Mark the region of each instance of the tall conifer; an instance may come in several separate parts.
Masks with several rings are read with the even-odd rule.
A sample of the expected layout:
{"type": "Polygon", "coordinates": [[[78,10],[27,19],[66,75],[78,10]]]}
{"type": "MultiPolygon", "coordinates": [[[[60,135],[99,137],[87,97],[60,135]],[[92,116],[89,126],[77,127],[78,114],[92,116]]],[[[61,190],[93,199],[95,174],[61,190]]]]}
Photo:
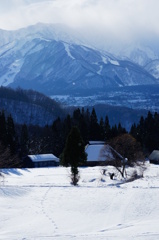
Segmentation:
{"type": "Polygon", "coordinates": [[[85,164],[87,157],[85,152],[85,148],[84,143],[81,136],[78,128],[73,126],[67,138],[66,142],[65,147],[61,156],[61,163],[62,165],[67,167],[70,166],[71,168],[71,180],[73,185],[77,185],[79,178],[78,166],[85,164]]]}

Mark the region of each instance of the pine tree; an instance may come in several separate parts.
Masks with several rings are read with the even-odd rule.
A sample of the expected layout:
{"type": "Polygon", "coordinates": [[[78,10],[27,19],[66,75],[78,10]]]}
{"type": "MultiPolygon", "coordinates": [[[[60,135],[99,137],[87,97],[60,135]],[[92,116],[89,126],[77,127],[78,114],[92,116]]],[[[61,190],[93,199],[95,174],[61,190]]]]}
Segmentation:
{"type": "Polygon", "coordinates": [[[72,127],[72,120],[70,114],[68,114],[64,121],[63,126],[64,137],[66,138],[68,135],[72,127]]]}
{"type": "Polygon", "coordinates": [[[105,118],[105,128],[104,126],[105,130],[105,140],[109,140],[111,137],[111,128],[109,123],[109,119],[107,115],[105,118]]]}
{"type": "Polygon", "coordinates": [[[62,150],[64,146],[64,144],[65,140],[64,142],[63,129],[63,123],[59,117],[53,122],[52,129],[52,136],[53,134],[52,141],[52,147],[51,151],[57,156],[59,156],[62,151],[62,150]]]}
{"type": "Polygon", "coordinates": [[[137,138],[137,134],[138,136],[137,131],[137,127],[135,123],[131,126],[130,133],[136,140],[137,138]]]}
{"type": "Polygon", "coordinates": [[[7,118],[6,128],[7,130],[7,142],[10,148],[12,154],[14,154],[16,150],[16,136],[14,123],[13,119],[11,115],[10,114],[7,118]]]}
{"type": "Polygon", "coordinates": [[[10,150],[9,148],[5,146],[0,142],[0,168],[18,168],[22,167],[22,164],[19,157],[16,155],[11,154],[10,150]]]}
{"type": "Polygon", "coordinates": [[[118,135],[125,134],[126,133],[126,129],[122,127],[120,122],[119,121],[118,127],[117,131],[118,129],[118,135]]]}
{"type": "Polygon", "coordinates": [[[113,126],[112,127],[110,133],[110,139],[118,136],[118,130],[116,124],[113,126]]]}
{"type": "Polygon", "coordinates": [[[81,117],[81,113],[79,108],[77,109],[73,112],[73,121],[74,125],[79,126],[80,119],[81,117]]]}
{"type": "Polygon", "coordinates": [[[101,117],[99,125],[100,129],[100,138],[103,142],[105,139],[105,132],[104,121],[102,117],[101,117]]]}
{"type": "Polygon", "coordinates": [[[5,115],[3,110],[1,113],[0,111],[0,139],[2,143],[3,144],[5,145],[3,146],[7,146],[7,135],[6,124],[6,120],[5,115]]]}
{"type": "Polygon", "coordinates": [[[66,167],[71,166],[71,180],[73,185],[77,185],[79,178],[78,166],[85,164],[87,157],[85,151],[85,147],[81,136],[78,128],[73,126],[67,138],[66,142],[65,147],[61,156],[61,164],[66,167]]]}
{"type": "Polygon", "coordinates": [[[93,108],[91,113],[90,120],[90,139],[93,140],[100,140],[100,130],[97,117],[96,113],[94,108],[93,108]]]}
{"type": "Polygon", "coordinates": [[[82,109],[82,111],[79,124],[79,129],[83,139],[85,143],[89,141],[89,126],[88,128],[89,123],[86,117],[86,115],[84,111],[84,109],[82,109]]]}
{"type": "Polygon", "coordinates": [[[26,124],[23,124],[22,126],[20,140],[21,152],[21,156],[23,156],[27,155],[29,150],[29,145],[28,147],[29,141],[28,130],[26,124]]]}
{"type": "Polygon", "coordinates": [[[146,132],[145,125],[145,121],[143,116],[141,116],[140,121],[137,127],[137,139],[140,143],[141,141],[141,143],[144,148],[145,143],[144,145],[146,132]]]}

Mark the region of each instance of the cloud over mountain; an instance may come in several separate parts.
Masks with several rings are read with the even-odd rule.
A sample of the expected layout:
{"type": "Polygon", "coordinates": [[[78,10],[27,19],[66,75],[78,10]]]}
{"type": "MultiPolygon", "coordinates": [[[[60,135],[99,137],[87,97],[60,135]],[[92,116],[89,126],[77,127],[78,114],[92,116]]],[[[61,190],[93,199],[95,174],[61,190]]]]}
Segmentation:
{"type": "Polygon", "coordinates": [[[96,37],[96,41],[103,39],[104,42],[108,38],[114,39],[114,41],[119,40],[128,40],[136,37],[147,37],[150,33],[159,35],[158,21],[159,19],[158,11],[159,7],[159,0],[128,0],[100,0],[96,1],[92,0],[31,0],[0,0],[0,7],[1,11],[0,20],[0,28],[7,29],[15,29],[34,24],[38,22],[57,23],[64,23],[69,26],[80,30],[84,33],[90,36],[90,38],[96,37]]]}

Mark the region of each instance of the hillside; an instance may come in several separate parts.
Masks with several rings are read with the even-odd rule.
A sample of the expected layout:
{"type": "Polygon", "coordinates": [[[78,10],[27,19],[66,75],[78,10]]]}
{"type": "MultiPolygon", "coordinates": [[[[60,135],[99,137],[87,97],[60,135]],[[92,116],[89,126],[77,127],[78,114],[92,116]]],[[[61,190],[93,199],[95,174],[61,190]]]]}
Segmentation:
{"type": "Polygon", "coordinates": [[[159,166],[151,165],[147,164],[147,169],[144,173],[144,177],[133,182],[123,183],[117,176],[115,180],[110,180],[108,176],[101,177],[101,167],[87,168],[81,168],[80,171],[81,178],[78,187],[71,186],[69,182],[69,169],[59,167],[55,168],[27,169],[13,169],[4,170],[4,179],[1,178],[0,196],[1,202],[0,206],[1,216],[0,226],[1,230],[0,234],[0,238],[4,240],[13,239],[11,240],[23,239],[46,240],[50,239],[63,240],[68,240],[72,239],[81,240],[121,240],[125,239],[130,240],[136,239],[143,240],[155,240],[159,238],[158,220],[159,210],[159,193],[158,189],[159,181],[159,166]]]}
{"type": "Polygon", "coordinates": [[[145,67],[145,69],[149,72],[157,79],[158,78],[159,80],[159,59],[155,60],[154,60],[148,63],[145,67]]]}
{"type": "MultiPolygon", "coordinates": [[[[77,101],[73,98],[70,104],[70,106],[66,106],[64,101],[62,104],[57,102],[58,98],[56,101],[38,92],[31,90],[13,89],[4,87],[0,87],[0,111],[4,110],[6,115],[11,114],[13,118],[15,123],[21,124],[45,126],[46,124],[51,125],[55,119],[59,118],[57,117],[64,118],[68,114],[72,115],[75,108],[83,107],[79,105],[78,106],[79,100],[76,107],[72,107],[77,101]]],[[[129,131],[132,125],[139,122],[141,116],[147,116],[147,110],[139,110],[120,106],[112,106],[108,104],[103,104],[99,102],[99,105],[97,99],[94,103],[92,99],[91,105],[87,102],[85,102],[84,108],[92,111],[92,107],[94,105],[97,115],[99,121],[101,117],[105,118],[106,114],[109,118],[111,125],[118,125],[119,122],[129,131]]],[[[117,102],[120,103],[120,101],[117,102]]]]}
{"type": "Polygon", "coordinates": [[[23,123],[43,126],[47,124],[52,124],[54,120],[58,117],[62,117],[65,114],[60,105],[60,104],[46,96],[42,94],[32,90],[24,90],[20,89],[14,90],[9,88],[1,87],[0,88],[0,110],[4,110],[7,114],[11,114],[15,122],[18,123],[23,124],[23,123]]]}

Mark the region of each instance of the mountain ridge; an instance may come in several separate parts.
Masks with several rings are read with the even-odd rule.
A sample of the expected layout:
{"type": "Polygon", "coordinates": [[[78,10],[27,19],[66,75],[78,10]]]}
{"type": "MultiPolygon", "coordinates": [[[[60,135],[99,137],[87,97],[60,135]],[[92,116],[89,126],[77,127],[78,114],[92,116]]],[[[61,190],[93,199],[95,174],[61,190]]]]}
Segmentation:
{"type": "Polygon", "coordinates": [[[82,92],[83,89],[97,89],[97,91],[102,91],[106,88],[111,87],[116,87],[152,84],[157,84],[158,80],[142,67],[128,60],[119,60],[111,54],[107,54],[98,50],[85,45],[77,44],[78,40],[74,37],[76,34],[71,35],[67,29],[58,25],[44,24],[39,23],[39,24],[15,31],[3,31],[4,35],[0,39],[0,56],[1,60],[0,69],[0,84],[4,86],[19,87],[19,86],[27,89],[32,88],[37,91],[41,91],[46,94],[50,95],[59,93],[61,89],[66,89],[68,93],[74,92],[82,92]],[[1,41],[5,39],[5,33],[7,33],[9,40],[5,40],[6,44],[2,46],[1,41]]]}
{"type": "MultiPolygon", "coordinates": [[[[135,59],[131,59],[127,56],[121,57],[117,57],[110,52],[92,47],[84,38],[82,42],[80,36],[71,30],[60,25],[44,24],[38,24],[14,31],[10,31],[0,30],[3,34],[0,35],[0,85],[10,87],[15,89],[19,87],[25,89],[32,89],[51,97],[59,102],[62,97],[64,106],[80,106],[81,102],[87,106],[100,103],[105,104],[128,107],[136,109],[146,109],[158,111],[158,95],[154,89],[158,89],[159,83],[159,75],[158,60],[149,59],[148,65],[140,65],[135,59]],[[88,95],[87,99],[81,97],[88,95]],[[64,95],[69,96],[67,100],[64,95]],[[139,88],[143,88],[142,92],[139,88]],[[151,93],[148,89],[152,91],[151,93]]],[[[147,55],[152,54],[146,53],[141,55],[145,57],[145,62],[148,60],[147,55]]],[[[140,57],[140,50],[135,56],[140,57]]]]}

